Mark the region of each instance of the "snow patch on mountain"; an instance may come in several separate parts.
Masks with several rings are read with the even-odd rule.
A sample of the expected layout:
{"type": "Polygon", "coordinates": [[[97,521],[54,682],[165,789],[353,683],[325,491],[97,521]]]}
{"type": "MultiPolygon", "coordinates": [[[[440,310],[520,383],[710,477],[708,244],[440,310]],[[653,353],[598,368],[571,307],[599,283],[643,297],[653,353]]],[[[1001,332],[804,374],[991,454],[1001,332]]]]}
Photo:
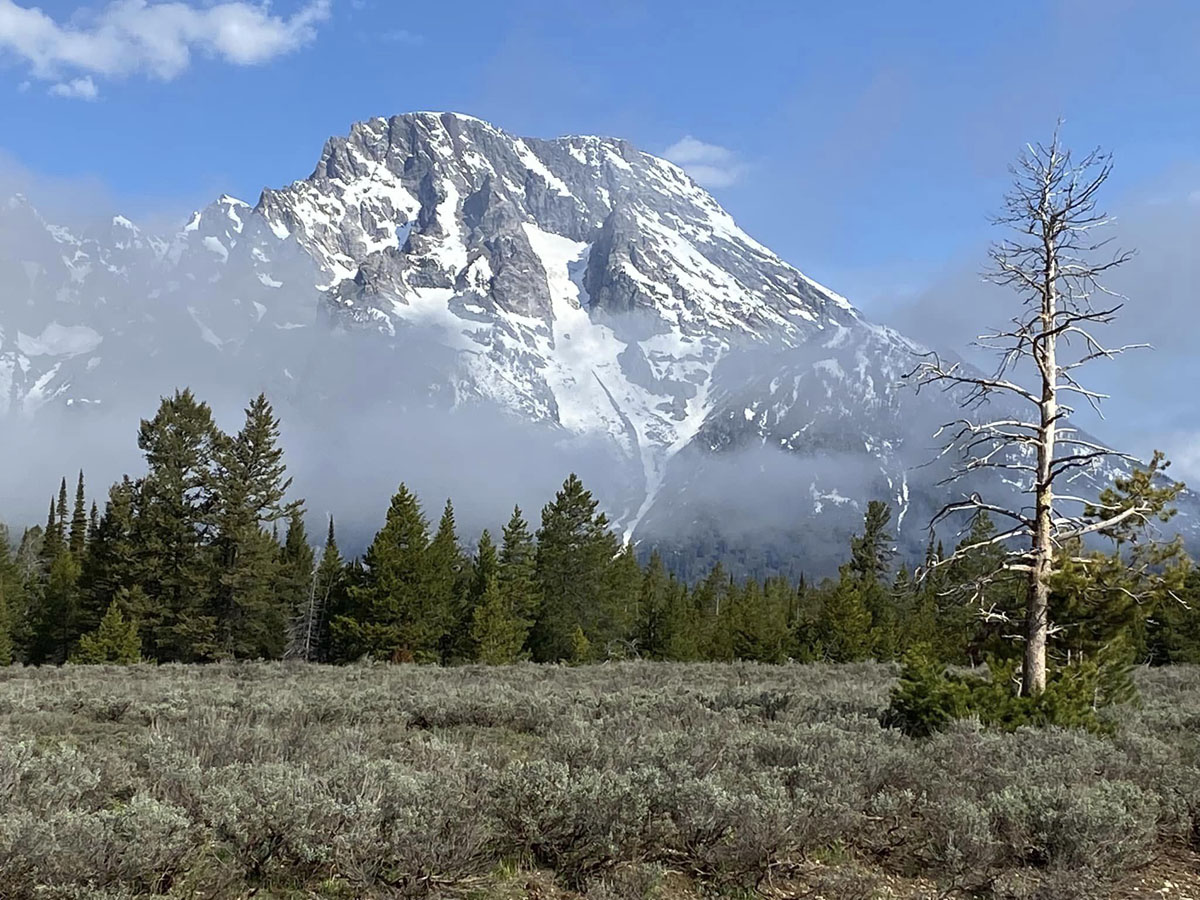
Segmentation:
{"type": "Polygon", "coordinates": [[[18,330],[17,337],[17,349],[27,357],[47,356],[58,357],[62,356],[71,357],[92,352],[103,342],[103,336],[87,326],[63,326],[52,320],[37,337],[32,337],[18,330]]]}

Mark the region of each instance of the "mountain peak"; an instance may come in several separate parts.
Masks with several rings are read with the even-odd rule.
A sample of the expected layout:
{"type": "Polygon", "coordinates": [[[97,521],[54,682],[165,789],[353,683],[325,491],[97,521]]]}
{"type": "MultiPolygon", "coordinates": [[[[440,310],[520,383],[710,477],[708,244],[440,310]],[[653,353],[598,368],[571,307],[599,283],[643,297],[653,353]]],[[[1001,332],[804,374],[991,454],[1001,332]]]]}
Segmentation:
{"type": "Polygon", "coordinates": [[[12,290],[0,297],[0,414],[73,401],[76,410],[138,391],[148,373],[201,388],[219,372],[221,388],[269,389],[307,415],[315,403],[358,408],[367,393],[385,418],[410,405],[489,408],[557,435],[594,440],[611,451],[626,481],[607,503],[629,536],[697,527],[710,485],[730,479],[717,468],[730,451],[803,454],[805,482],[794,495],[811,500],[811,515],[842,509],[852,523],[868,497],[891,497],[904,524],[911,497],[909,440],[915,421],[946,421],[945,398],[910,399],[897,385],[919,347],[893,331],[864,322],[847,299],[809,278],[744,232],[715,199],[677,166],[619,139],[579,134],[550,139],[520,137],[461,113],[419,112],[365,120],[327,141],[311,176],[264,192],[254,208],[225,193],[200,210],[169,240],[142,235],[122,216],[80,238],[54,226],[27,228],[24,199],[9,200],[0,210],[15,240],[0,248],[0,268],[12,290]],[[29,335],[88,335],[79,354],[30,353],[55,342],[29,335]]]}

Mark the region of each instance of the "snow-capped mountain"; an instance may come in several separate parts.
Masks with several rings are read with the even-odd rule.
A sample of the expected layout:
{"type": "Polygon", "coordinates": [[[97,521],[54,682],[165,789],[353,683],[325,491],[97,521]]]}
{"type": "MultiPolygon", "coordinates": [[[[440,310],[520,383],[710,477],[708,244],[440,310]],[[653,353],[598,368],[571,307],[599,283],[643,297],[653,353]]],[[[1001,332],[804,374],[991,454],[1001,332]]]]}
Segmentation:
{"type": "MultiPolygon", "coordinates": [[[[327,143],[312,175],[279,190],[265,190],[255,207],[224,195],[168,237],[150,236],[119,215],[98,232],[79,235],[47,223],[18,197],[0,211],[0,413],[14,423],[49,404],[92,405],[121,397],[149,371],[169,371],[177,383],[216,368],[232,387],[265,388],[301,403],[338,402],[339,393],[363,390],[330,347],[348,338],[359,355],[386,361],[387,376],[370,387],[403,401],[460,409],[483,404],[568,436],[602,437],[627,470],[626,491],[609,501],[614,516],[630,534],[667,534],[711,526],[713,469],[749,448],[802,459],[786,505],[793,525],[823,513],[821,532],[848,532],[868,497],[890,499],[903,526],[931,505],[910,470],[928,455],[933,422],[946,420],[949,399],[916,398],[899,384],[920,347],[889,329],[866,322],[845,299],[808,278],[741,230],[716,201],[675,165],[612,138],[572,136],[547,141],[516,137],[472,117],[448,113],[416,113],[361,122],[327,143]]],[[[757,476],[752,467],[732,477],[751,493],[757,476]]]]}

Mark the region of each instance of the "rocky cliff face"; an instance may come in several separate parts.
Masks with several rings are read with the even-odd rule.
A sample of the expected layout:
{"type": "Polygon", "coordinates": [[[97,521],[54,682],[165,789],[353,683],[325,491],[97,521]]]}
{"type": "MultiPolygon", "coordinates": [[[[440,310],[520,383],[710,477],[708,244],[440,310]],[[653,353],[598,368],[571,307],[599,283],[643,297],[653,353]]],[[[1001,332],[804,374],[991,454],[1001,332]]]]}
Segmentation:
{"type": "Polygon", "coordinates": [[[815,283],[743,232],[725,211],[678,167],[615,139],[575,136],[548,141],[518,138],[471,117],[446,113],[418,113],[357,123],[346,136],[328,140],[313,174],[284,188],[264,191],[256,207],[225,196],[198,213],[174,236],[152,237],[119,216],[93,234],[78,235],[47,223],[18,198],[0,211],[0,411],[11,427],[50,404],[90,405],[126,396],[149,371],[169,371],[176,383],[218,376],[233,388],[266,389],[301,408],[369,388],[401,403],[491,407],[564,435],[600,437],[626,469],[625,488],[609,500],[614,515],[629,534],[680,533],[712,518],[722,504],[719,488],[753,493],[754,472],[715,471],[737,451],[768,451],[802,460],[789,484],[794,522],[822,521],[820,531],[845,535],[870,497],[888,498],[909,530],[930,502],[929,475],[915,476],[912,467],[928,455],[930,424],[948,418],[948,398],[915,397],[899,384],[920,345],[862,319],[845,299],[815,283]],[[338,335],[351,335],[355,353],[386,360],[386,377],[364,386],[333,348],[338,335]]]}

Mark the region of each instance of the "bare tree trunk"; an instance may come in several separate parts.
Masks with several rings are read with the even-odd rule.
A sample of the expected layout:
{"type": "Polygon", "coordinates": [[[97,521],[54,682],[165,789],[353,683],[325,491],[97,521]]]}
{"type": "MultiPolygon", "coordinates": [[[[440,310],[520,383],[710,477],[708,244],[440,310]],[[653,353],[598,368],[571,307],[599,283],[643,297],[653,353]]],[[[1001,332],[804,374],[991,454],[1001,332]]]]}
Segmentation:
{"type": "Polygon", "coordinates": [[[1037,431],[1037,469],[1035,475],[1035,524],[1032,545],[1033,555],[1025,619],[1026,639],[1023,664],[1022,694],[1033,697],[1044,691],[1046,684],[1050,581],[1054,565],[1053,518],[1053,469],[1059,412],[1057,398],[1058,373],[1056,348],[1057,279],[1057,250],[1047,215],[1050,207],[1050,188],[1047,182],[1042,196],[1043,264],[1043,285],[1041,293],[1040,329],[1033,339],[1033,352],[1042,387],[1039,405],[1040,419],[1037,431]]]}

